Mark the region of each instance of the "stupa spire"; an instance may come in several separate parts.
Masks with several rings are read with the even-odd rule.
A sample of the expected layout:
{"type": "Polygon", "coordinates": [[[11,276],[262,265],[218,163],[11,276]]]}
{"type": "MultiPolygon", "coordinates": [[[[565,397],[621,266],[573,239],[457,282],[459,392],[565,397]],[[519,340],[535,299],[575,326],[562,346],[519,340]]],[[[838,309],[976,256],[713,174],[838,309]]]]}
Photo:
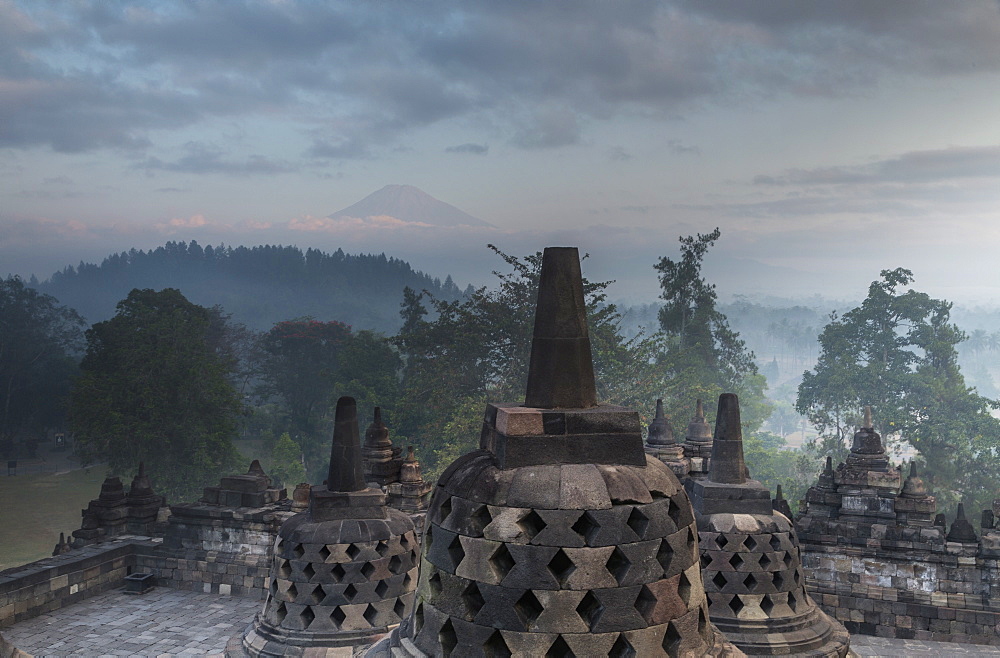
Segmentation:
{"type": "Polygon", "coordinates": [[[596,390],[578,250],[574,247],[548,247],[543,254],[525,401],[525,407],[548,408],[589,408],[597,405],[596,390]]]}
{"type": "Polygon", "coordinates": [[[730,484],[742,484],[747,481],[743,447],[739,404],[737,394],[725,393],[720,396],[709,474],[709,479],[715,482],[730,484]]]}
{"type": "Polygon", "coordinates": [[[366,489],[362,473],[362,469],[356,403],[353,397],[344,396],[339,399],[337,403],[329,469],[327,481],[328,491],[351,492],[366,489]]]}

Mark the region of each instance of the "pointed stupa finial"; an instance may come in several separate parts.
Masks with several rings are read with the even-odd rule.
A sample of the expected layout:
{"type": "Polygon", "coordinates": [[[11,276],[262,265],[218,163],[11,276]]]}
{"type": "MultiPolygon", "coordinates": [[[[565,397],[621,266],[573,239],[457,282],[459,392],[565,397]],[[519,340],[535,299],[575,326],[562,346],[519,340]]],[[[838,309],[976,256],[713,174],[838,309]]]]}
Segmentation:
{"type": "Polygon", "coordinates": [[[874,429],[873,424],[871,407],[867,405],[864,408],[864,414],[862,428],[865,429],[874,429]]]}
{"type": "Polygon", "coordinates": [[[144,461],[140,461],[138,471],[138,477],[141,478],[145,477],[144,461]]]}
{"type": "Polygon", "coordinates": [[[383,425],[380,406],[374,407],[373,420],[373,425],[383,425]]]}
{"type": "Polygon", "coordinates": [[[656,399],[656,406],[654,419],[660,419],[664,417],[663,402],[662,398],[656,399]]]}
{"type": "Polygon", "coordinates": [[[782,489],[782,485],[777,483],[776,488],[776,492],[775,499],[778,500],[782,500],[784,499],[782,489]]]}
{"type": "Polygon", "coordinates": [[[256,475],[260,476],[265,474],[264,470],[258,459],[254,459],[251,464],[248,470],[247,475],[256,475]]]}
{"type": "Polygon", "coordinates": [[[747,481],[743,447],[739,403],[737,395],[732,393],[723,393],[719,398],[712,454],[709,472],[709,479],[715,482],[730,484],[743,484],[747,481]]]}
{"type": "Polygon", "coordinates": [[[589,408],[597,405],[596,389],[578,249],[574,247],[547,247],[543,253],[525,400],[525,406],[540,408],[589,408]]]}
{"type": "Polygon", "coordinates": [[[702,399],[696,399],[696,404],[695,419],[697,420],[704,421],[705,416],[702,399]]]}
{"type": "Polygon", "coordinates": [[[951,542],[972,543],[978,542],[978,537],[975,532],[973,527],[966,517],[963,503],[959,503],[955,520],[952,525],[945,540],[951,542]]]}
{"type": "Polygon", "coordinates": [[[415,455],[414,447],[410,444],[407,448],[407,454],[403,461],[408,462],[413,462],[417,461],[415,455]]]}
{"type": "Polygon", "coordinates": [[[343,396],[337,402],[330,463],[326,487],[331,491],[349,492],[362,490],[366,487],[363,479],[356,403],[353,397],[343,396]]]}
{"type": "Polygon", "coordinates": [[[910,461],[910,467],[909,478],[916,478],[918,474],[917,472],[917,468],[915,459],[910,461]]]}
{"type": "Polygon", "coordinates": [[[832,460],[832,456],[828,455],[826,458],[824,473],[832,476],[833,474],[832,460]]]}

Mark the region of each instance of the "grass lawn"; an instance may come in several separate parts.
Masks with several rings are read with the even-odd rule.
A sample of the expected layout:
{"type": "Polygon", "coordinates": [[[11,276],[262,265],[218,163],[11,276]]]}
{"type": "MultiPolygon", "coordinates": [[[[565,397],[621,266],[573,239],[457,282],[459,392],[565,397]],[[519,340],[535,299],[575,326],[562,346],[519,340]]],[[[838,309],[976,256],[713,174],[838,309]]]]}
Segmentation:
{"type": "Polygon", "coordinates": [[[0,570],[20,565],[50,556],[60,532],[69,533],[81,526],[81,511],[89,501],[97,497],[105,476],[105,466],[94,466],[58,474],[33,474],[0,477],[0,570]]]}

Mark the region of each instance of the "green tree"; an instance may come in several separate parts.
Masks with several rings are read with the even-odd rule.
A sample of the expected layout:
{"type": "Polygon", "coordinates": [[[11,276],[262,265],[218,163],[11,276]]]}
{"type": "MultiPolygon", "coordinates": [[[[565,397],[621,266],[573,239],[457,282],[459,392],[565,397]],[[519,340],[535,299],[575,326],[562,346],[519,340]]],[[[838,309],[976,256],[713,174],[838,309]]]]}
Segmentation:
{"type": "Polygon", "coordinates": [[[659,312],[660,326],[667,338],[660,362],[667,372],[670,384],[663,393],[668,415],[674,418],[687,418],[694,399],[715,400],[722,392],[732,392],[740,395],[742,419],[746,430],[755,431],[771,413],[764,396],[765,381],[758,371],[752,354],[736,332],[730,328],[726,316],[716,309],[717,297],[715,286],[708,283],[701,274],[702,259],[721,234],[718,228],[710,233],[679,238],[682,252],[678,261],[665,256],[653,267],[659,274],[663,306],[659,312]]]}
{"type": "Polygon", "coordinates": [[[306,481],[306,474],[303,462],[301,448],[291,437],[288,433],[283,432],[271,451],[271,461],[269,473],[273,480],[286,487],[293,487],[297,484],[306,481]]]}
{"type": "Polygon", "coordinates": [[[233,365],[221,342],[223,320],[217,312],[191,303],[176,289],[159,291],[134,289],[118,306],[117,314],[108,321],[97,323],[86,333],[87,348],[71,400],[71,425],[76,434],[76,448],[84,463],[105,462],[113,473],[128,478],[143,460],[157,489],[173,500],[189,500],[237,466],[237,454],[232,444],[242,406],[230,379],[233,365]]]}
{"type": "Polygon", "coordinates": [[[872,405],[874,424],[888,444],[907,441],[917,450],[926,464],[921,474],[931,484],[945,509],[961,497],[974,510],[986,505],[1000,486],[1000,422],[989,413],[1000,406],[966,385],[957,363],[957,347],[966,336],[949,321],[951,304],[905,287],[914,281],[909,269],[882,270],[880,280],[873,282],[862,305],[838,317],[834,315],[819,337],[822,352],[814,370],[804,373],[795,407],[809,418],[826,441],[822,452],[844,451],[865,405],[872,405]]]}
{"type": "Polygon", "coordinates": [[[60,305],[56,299],[27,287],[18,276],[0,280],[0,453],[11,454],[15,437],[24,436],[36,440],[44,435],[46,428],[56,426],[65,420],[65,410],[71,379],[77,369],[76,360],[82,347],[84,321],[75,311],[60,305]]]}

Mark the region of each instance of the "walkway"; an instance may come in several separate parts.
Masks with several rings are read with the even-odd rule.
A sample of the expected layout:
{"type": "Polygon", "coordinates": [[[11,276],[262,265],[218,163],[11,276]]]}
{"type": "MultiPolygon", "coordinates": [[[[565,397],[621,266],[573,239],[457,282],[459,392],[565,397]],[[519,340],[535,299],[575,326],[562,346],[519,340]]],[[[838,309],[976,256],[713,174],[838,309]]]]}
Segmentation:
{"type": "MultiPolygon", "coordinates": [[[[160,587],[143,596],[128,596],[116,590],[2,630],[3,636],[17,648],[37,656],[190,656],[221,655],[229,639],[245,628],[262,605],[261,600],[196,593],[160,587]]],[[[861,657],[1000,657],[1000,647],[906,640],[897,640],[852,635],[852,647],[861,657]]]]}

